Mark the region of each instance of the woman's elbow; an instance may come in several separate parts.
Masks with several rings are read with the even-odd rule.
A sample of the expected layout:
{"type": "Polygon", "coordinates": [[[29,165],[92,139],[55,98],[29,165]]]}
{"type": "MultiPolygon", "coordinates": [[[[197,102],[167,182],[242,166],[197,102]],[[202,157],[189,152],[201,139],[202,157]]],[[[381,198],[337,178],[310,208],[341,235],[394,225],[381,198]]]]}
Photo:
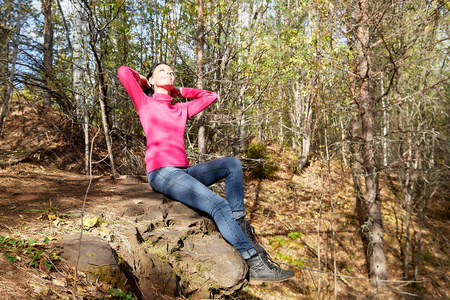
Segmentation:
{"type": "Polygon", "coordinates": [[[123,65],[118,69],[118,70],[117,72],[119,77],[120,77],[126,73],[126,72],[128,68],[129,67],[127,67],[123,65]]]}

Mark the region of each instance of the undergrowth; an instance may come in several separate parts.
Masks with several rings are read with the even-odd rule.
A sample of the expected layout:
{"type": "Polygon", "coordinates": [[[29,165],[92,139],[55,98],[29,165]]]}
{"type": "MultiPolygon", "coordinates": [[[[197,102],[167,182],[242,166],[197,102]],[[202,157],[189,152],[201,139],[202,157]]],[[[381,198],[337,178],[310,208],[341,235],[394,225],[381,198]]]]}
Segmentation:
{"type": "Polygon", "coordinates": [[[8,262],[20,261],[23,259],[22,256],[29,259],[29,265],[34,268],[44,267],[50,271],[53,265],[53,261],[60,260],[57,256],[54,251],[53,251],[48,254],[43,251],[49,244],[49,239],[47,236],[41,243],[33,239],[22,239],[18,240],[13,238],[8,237],[0,236],[0,248],[6,258],[8,262]]]}

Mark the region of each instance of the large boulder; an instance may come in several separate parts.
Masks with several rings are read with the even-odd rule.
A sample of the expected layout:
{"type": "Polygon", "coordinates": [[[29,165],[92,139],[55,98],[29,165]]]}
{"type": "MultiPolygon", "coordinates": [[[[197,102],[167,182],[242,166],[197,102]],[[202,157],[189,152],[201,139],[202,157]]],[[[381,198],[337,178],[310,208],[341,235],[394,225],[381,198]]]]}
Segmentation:
{"type": "Polygon", "coordinates": [[[133,183],[118,187],[128,199],[122,210],[116,212],[124,219],[132,220],[136,226],[125,228],[116,228],[111,234],[115,237],[111,244],[121,259],[127,267],[127,272],[133,279],[145,299],[160,299],[181,296],[196,299],[209,298],[215,294],[229,294],[241,288],[247,283],[245,276],[247,272],[247,265],[238,251],[224,240],[211,219],[198,213],[181,203],[173,201],[151,191],[149,185],[145,183],[141,184],[133,183]]]}
{"type": "MultiPolygon", "coordinates": [[[[153,192],[148,184],[126,178],[113,187],[121,194],[121,199],[111,203],[104,208],[96,206],[91,214],[101,215],[113,222],[105,222],[99,226],[90,228],[91,234],[85,233],[82,240],[78,270],[85,272],[93,279],[101,279],[125,291],[132,291],[140,299],[165,299],[178,297],[196,299],[203,299],[225,294],[230,294],[247,284],[245,277],[247,270],[247,265],[238,251],[224,240],[211,219],[202,215],[179,202],[173,201],[153,192]]],[[[59,255],[72,266],[77,265],[79,244],[79,233],[62,238],[57,248],[59,255]]]]}

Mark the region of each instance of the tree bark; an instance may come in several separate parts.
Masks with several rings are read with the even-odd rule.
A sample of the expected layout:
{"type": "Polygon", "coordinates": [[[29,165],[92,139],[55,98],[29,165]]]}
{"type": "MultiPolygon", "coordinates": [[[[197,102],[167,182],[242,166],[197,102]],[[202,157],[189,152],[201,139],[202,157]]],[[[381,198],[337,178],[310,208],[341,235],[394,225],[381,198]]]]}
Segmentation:
{"type": "Polygon", "coordinates": [[[85,18],[85,14],[82,7],[81,0],[73,0],[74,10],[73,33],[73,65],[74,63],[73,72],[73,87],[75,103],[75,110],[76,118],[80,120],[82,119],[84,109],[83,88],[84,82],[82,65],[83,67],[83,48],[84,38],[85,18]]]}
{"type": "Polygon", "coordinates": [[[110,167],[112,176],[114,177],[116,176],[116,172],[114,160],[114,155],[113,155],[111,139],[107,117],[106,104],[105,100],[106,96],[105,83],[102,66],[97,65],[99,74],[98,76],[99,78],[99,90],[100,92],[99,99],[101,110],[102,121],[105,140],[107,146],[108,154],[110,162],[110,167]]]}
{"type": "Polygon", "coordinates": [[[44,96],[44,104],[50,107],[52,100],[52,94],[51,92],[53,88],[51,83],[53,70],[52,71],[53,61],[53,36],[52,13],[52,0],[44,0],[43,5],[43,9],[45,21],[44,28],[44,62],[43,60],[44,68],[44,83],[47,89],[44,96]]]}
{"type": "Polygon", "coordinates": [[[75,113],[75,117],[77,120],[82,122],[85,144],[84,158],[85,162],[85,168],[87,175],[89,172],[90,143],[89,138],[89,118],[86,100],[84,96],[84,82],[82,64],[83,66],[83,40],[85,24],[86,21],[85,14],[82,8],[81,0],[73,0],[74,10],[72,54],[73,56],[73,84],[75,113]]]}
{"type": "MultiPolygon", "coordinates": [[[[198,12],[197,35],[197,88],[203,89],[203,58],[204,36],[204,22],[203,9],[204,5],[203,0],[198,0],[198,12]]],[[[205,119],[204,114],[205,114],[204,110],[197,114],[198,128],[198,159],[200,163],[204,161],[206,152],[205,133],[205,124],[204,126],[205,119]]]]}
{"type": "MultiPolygon", "coordinates": [[[[71,31],[70,30],[65,17],[63,10],[61,6],[60,0],[57,0],[58,9],[62,20],[64,25],[65,31],[65,35],[68,45],[70,54],[74,55],[73,54],[73,50],[72,43],[70,36],[71,31]]],[[[74,63],[70,64],[70,69],[69,73],[72,74],[73,74],[73,70],[74,63]]],[[[70,76],[70,83],[72,87],[73,85],[73,76],[70,76]]]]}
{"type": "MultiPolygon", "coordinates": [[[[403,172],[402,181],[403,189],[405,200],[404,204],[405,206],[405,214],[406,218],[405,223],[405,245],[404,268],[404,279],[407,280],[408,279],[409,267],[410,251],[411,247],[411,233],[410,235],[411,227],[411,205],[413,201],[414,181],[411,175],[412,171],[412,163],[413,159],[412,154],[412,126],[408,124],[407,142],[407,150],[404,155],[406,156],[405,169],[403,172]]],[[[406,109],[406,114],[407,124],[412,118],[412,113],[410,115],[408,106],[406,109]]]]}
{"type": "Polygon", "coordinates": [[[370,48],[369,44],[370,40],[369,15],[369,4],[368,0],[361,0],[357,1],[358,9],[359,26],[357,30],[357,46],[359,66],[358,74],[359,76],[357,99],[359,106],[359,114],[362,126],[363,158],[363,166],[365,173],[365,186],[364,199],[367,212],[367,220],[364,228],[368,236],[368,247],[369,273],[371,284],[378,287],[384,285],[383,281],[387,279],[387,275],[386,260],[384,248],[383,229],[381,210],[381,199],[379,193],[379,183],[378,170],[375,159],[374,140],[375,131],[374,98],[374,92],[372,88],[372,79],[370,70],[371,58],[370,48]]]}
{"type": "Polygon", "coordinates": [[[300,89],[300,85],[297,83],[293,83],[292,90],[294,97],[293,119],[292,121],[294,125],[295,135],[298,142],[298,150],[299,156],[298,169],[300,170],[306,165],[308,161],[311,143],[311,137],[312,129],[311,131],[312,121],[312,101],[313,97],[311,94],[307,96],[302,95],[300,89]]]}
{"type": "Polygon", "coordinates": [[[19,40],[21,27],[21,0],[18,0],[17,22],[16,23],[14,43],[11,65],[10,71],[9,82],[6,93],[0,118],[0,137],[2,134],[2,130],[4,121],[8,108],[9,101],[13,91],[14,87],[13,83],[15,74],[15,68],[17,57],[19,44],[19,40]]]}

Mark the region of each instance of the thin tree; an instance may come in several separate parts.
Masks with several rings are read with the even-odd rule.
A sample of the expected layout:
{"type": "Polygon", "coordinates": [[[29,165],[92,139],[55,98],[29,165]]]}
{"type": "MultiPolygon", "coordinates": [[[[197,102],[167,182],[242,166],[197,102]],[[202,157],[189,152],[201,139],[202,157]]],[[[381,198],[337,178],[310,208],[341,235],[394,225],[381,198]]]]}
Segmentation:
{"type": "MultiPolygon", "coordinates": [[[[203,9],[204,5],[203,0],[198,0],[198,10],[197,33],[197,64],[196,62],[197,70],[197,88],[203,89],[203,58],[204,36],[204,18],[203,9]]],[[[205,111],[204,110],[197,115],[198,127],[198,146],[199,162],[203,162],[205,158],[204,157],[206,153],[205,136],[205,119],[204,115],[205,111]]]]}
{"type": "Polygon", "coordinates": [[[44,84],[48,91],[44,94],[44,104],[51,105],[52,95],[51,90],[52,92],[51,81],[53,70],[53,33],[52,14],[52,0],[44,0],[43,5],[43,11],[45,20],[44,29],[44,62],[43,60],[44,68],[44,84]]]}
{"type": "Polygon", "coordinates": [[[90,144],[89,135],[89,118],[87,106],[87,100],[84,96],[84,92],[85,82],[83,74],[83,70],[84,54],[83,50],[84,46],[84,31],[86,21],[85,14],[83,10],[81,0],[73,0],[74,11],[72,53],[73,58],[73,87],[75,103],[75,118],[82,122],[82,126],[85,140],[85,149],[84,153],[85,167],[87,173],[89,170],[89,142],[90,144]]]}
{"type": "Polygon", "coordinates": [[[21,26],[21,0],[18,0],[17,7],[18,5],[17,15],[17,19],[14,34],[13,52],[11,60],[11,66],[10,70],[9,83],[7,88],[0,118],[0,137],[2,134],[2,130],[5,116],[8,110],[8,106],[14,87],[13,83],[15,74],[15,69],[18,52],[21,26]]]}
{"type": "Polygon", "coordinates": [[[371,71],[371,50],[370,45],[371,29],[370,27],[372,20],[369,15],[369,0],[359,0],[357,3],[357,14],[359,25],[357,29],[357,42],[356,42],[358,58],[358,75],[356,99],[359,111],[359,119],[361,123],[362,137],[362,151],[365,182],[364,199],[364,204],[367,215],[367,220],[364,227],[368,238],[367,253],[369,265],[369,275],[372,285],[377,286],[382,286],[387,278],[386,258],[384,249],[383,228],[381,210],[381,200],[379,190],[379,177],[377,165],[375,158],[374,140],[375,132],[375,100],[373,88],[373,83],[371,71]]]}
{"type": "Polygon", "coordinates": [[[97,84],[99,95],[99,100],[101,112],[101,116],[105,141],[107,147],[110,166],[112,176],[116,176],[116,170],[114,160],[114,155],[112,149],[112,141],[109,128],[106,105],[107,94],[106,75],[106,71],[103,65],[104,64],[103,59],[104,56],[99,53],[97,46],[99,36],[102,31],[106,30],[113,19],[108,20],[107,24],[98,29],[94,21],[94,14],[93,9],[86,0],[84,2],[84,7],[87,13],[88,18],[87,18],[89,29],[89,44],[95,60],[97,75],[97,84]]]}

